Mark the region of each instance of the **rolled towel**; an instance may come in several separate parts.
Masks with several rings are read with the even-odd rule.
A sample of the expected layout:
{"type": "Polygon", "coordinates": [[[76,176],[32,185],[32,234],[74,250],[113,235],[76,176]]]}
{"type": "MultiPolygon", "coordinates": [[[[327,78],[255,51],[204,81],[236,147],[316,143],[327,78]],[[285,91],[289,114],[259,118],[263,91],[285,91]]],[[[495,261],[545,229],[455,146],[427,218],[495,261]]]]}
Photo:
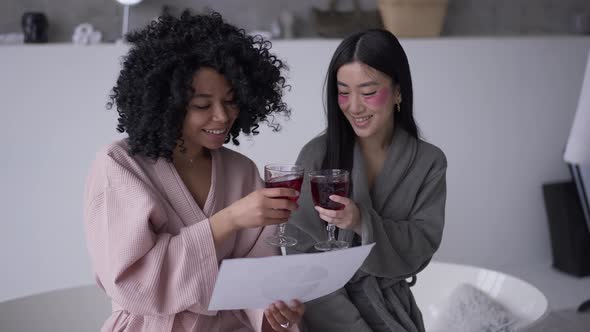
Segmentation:
{"type": "Polygon", "coordinates": [[[0,45],[5,44],[23,44],[24,42],[24,34],[22,33],[2,33],[4,34],[0,34],[0,45]]]}
{"type": "Polygon", "coordinates": [[[101,42],[102,38],[102,33],[94,28],[91,24],[87,23],[82,23],[76,27],[72,36],[72,43],[80,45],[86,45],[97,44],[101,42]]]}
{"type": "Polygon", "coordinates": [[[517,330],[518,317],[507,309],[484,292],[473,286],[468,284],[460,284],[451,293],[441,306],[440,314],[434,321],[431,331],[444,332],[512,332],[517,330]]]}

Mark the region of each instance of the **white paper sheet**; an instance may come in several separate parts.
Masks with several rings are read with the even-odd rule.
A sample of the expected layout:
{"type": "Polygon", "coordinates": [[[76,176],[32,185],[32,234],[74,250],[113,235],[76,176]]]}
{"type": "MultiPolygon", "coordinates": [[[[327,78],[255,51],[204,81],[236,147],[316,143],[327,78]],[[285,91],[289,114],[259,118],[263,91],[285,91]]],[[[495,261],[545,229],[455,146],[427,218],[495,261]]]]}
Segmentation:
{"type": "Polygon", "coordinates": [[[359,268],[375,244],[361,246],[330,252],[256,258],[245,258],[224,260],[221,265],[211,300],[209,306],[209,310],[232,310],[265,308],[274,301],[279,300],[288,301],[295,299],[306,302],[331,293],[345,285],[359,268]]]}
{"type": "Polygon", "coordinates": [[[590,54],[589,52],[585,72],[585,76],[582,85],[578,105],[573,124],[571,128],[564,155],[564,160],[573,164],[577,164],[590,165],[590,150],[588,146],[590,139],[590,54]]]}

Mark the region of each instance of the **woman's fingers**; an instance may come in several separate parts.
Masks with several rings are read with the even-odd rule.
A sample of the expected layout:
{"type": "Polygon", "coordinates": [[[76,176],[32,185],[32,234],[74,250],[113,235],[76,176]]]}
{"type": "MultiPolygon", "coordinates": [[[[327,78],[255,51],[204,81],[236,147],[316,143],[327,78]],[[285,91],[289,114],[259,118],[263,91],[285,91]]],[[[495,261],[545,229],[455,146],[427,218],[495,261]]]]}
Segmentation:
{"type": "Polygon", "coordinates": [[[329,218],[336,219],[340,219],[344,217],[344,213],[343,210],[333,210],[325,209],[319,206],[315,206],[316,211],[321,215],[329,218]]]}
{"type": "Polygon", "coordinates": [[[278,332],[288,331],[287,329],[280,325],[286,323],[286,318],[284,321],[280,320],[277,320],[274,310],[276,310],[276,308],[275,307],[273,311],[273,304],[266,309],[264,313],[267,320],[269,324],[273,329],[274,330],[278,332]]]}
{"type": "Polygon", "coordinates": [[[300,317],[299,313],[288,306],[283,302],[279,301],[275,303],[275,306],[283,317],[292,324],[293,322],[297,322],[300,318],[300,317]]]}
{"type": "Polygon", "coordinates": [[[268,209],[285,210],[293,211],[298,208],[298,204],[288,199],[282,198],[275,198],[271,199],[268,199],[265,203],[265,207],[270,208],[268,209]]]}
{"type": "Polygon", "coordinates": [[[263,190],[264,197],[265,196],[269,198],[298,198],[300,194],[297,190],[290,188],[266,188],[261,190],[263,190]]]}
{"type": "Polygon", "coordinates": [[[283,328],[289,327],[292,323],[290,319],[285,316],[282,312],[277,306],[276,304],[272,304],[270,307],[271,311],[271,313],[276,322],[283,328]]]}
{"type": "Polygon", "coordinates": [[[340,219],[336,217],[340,214],[337,213],[341,211],[338,211],[325,209],[318,206],[314,207],[318,213],[320,218],[328,223],[333,224],[339,220],[341,220],[340,219]]]}
{"type": "Polygon", "coordinates": [[[328,198],[331,200],[338,203],[342,204],[346,207],[347,206],[351,203],[351,199],[349,198],[337,195],[332,195],[328,198]]]}
{"type": "Polygon", "coordinates": [[[282,210],[268,209],[264,212],[265,214],[265,218],[270,219],[278,219],[285,220],[289,218],[291,214],[291,211],[287,210],[282,210]]]}
{"type": "Polygon", "coordinates": [[[289,306],[282,301],[278,301],[268,306],[264,313],[267,321],[272,328],[276,331],[288,331],[288,328],[297,324],[298,324],[303,316],[306,307],[299,300],[292,300],[289,306]]]}
{"type": "Polygon", "coordinates": [[[299,192],[293,189],[289,188],[267,188],[262,190],[262,206],[269,209],[286,210],[293,211],[297,209],[298,205],[295,201],[299,196],[299,192]]]}
{"type": "Polygon", "coordinates": [[[292,309],[293,310],[297,312],[300,318],[302,318],[305,311],[305,306],[303,303],[298,300],[292,300],[290,306],[292,309]]]}
{"type": "Polygon", "coordinates": [[[321,214],[319,215],[320,219],[321,219],[330,224],[335,224],[335,221],[337,221],[337,219],[325,216],[321,214]]]}

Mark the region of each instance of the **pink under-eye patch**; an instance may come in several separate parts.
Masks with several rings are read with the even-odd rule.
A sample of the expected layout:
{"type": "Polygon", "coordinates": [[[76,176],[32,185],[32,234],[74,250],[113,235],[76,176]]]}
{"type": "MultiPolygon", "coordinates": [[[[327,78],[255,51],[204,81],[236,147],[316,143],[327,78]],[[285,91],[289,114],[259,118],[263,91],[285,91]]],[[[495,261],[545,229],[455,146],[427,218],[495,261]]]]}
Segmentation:
{"type": "Polygon", "coordinates": [[[385,105],[389,96],[389,89],[385,88],[379,88],[381,89],[377,90],[375,94],[368,96],[364,97],[366,102],[369,106],[376,107],[381,107],[385,105]]]}
{"type": "Polygon", "coordinates": [[[344,95],[338,94],[338,103],[340,104],[344,104],[348,102],[349,98],[349,96],[348,95],[344,95]]]}

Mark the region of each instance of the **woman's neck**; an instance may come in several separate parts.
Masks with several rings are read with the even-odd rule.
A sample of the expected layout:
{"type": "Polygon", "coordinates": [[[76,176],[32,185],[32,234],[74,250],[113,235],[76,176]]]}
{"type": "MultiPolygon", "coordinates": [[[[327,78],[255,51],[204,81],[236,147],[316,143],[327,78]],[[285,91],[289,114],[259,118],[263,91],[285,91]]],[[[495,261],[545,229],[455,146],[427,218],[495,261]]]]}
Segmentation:
{"type": "Polygon", "coordinates": [[[394,130],[394,126],[393,124],[380,132],[375,133],[375,135],[369,137],[363,138],[358,138],[359,143],[362,150],[366,153],[380,153],[386,151],[392,142],[394,130]]]}
{"type": "Polygon", "coordinates": [[[202,164],[210,162],[211,155],[209,150],[202,147],[195,148],[193,147],[189,147],[181,148],[177,146],[173,153],[173,163],[178,170],[184,170],[197,167],[202,164]]]}

